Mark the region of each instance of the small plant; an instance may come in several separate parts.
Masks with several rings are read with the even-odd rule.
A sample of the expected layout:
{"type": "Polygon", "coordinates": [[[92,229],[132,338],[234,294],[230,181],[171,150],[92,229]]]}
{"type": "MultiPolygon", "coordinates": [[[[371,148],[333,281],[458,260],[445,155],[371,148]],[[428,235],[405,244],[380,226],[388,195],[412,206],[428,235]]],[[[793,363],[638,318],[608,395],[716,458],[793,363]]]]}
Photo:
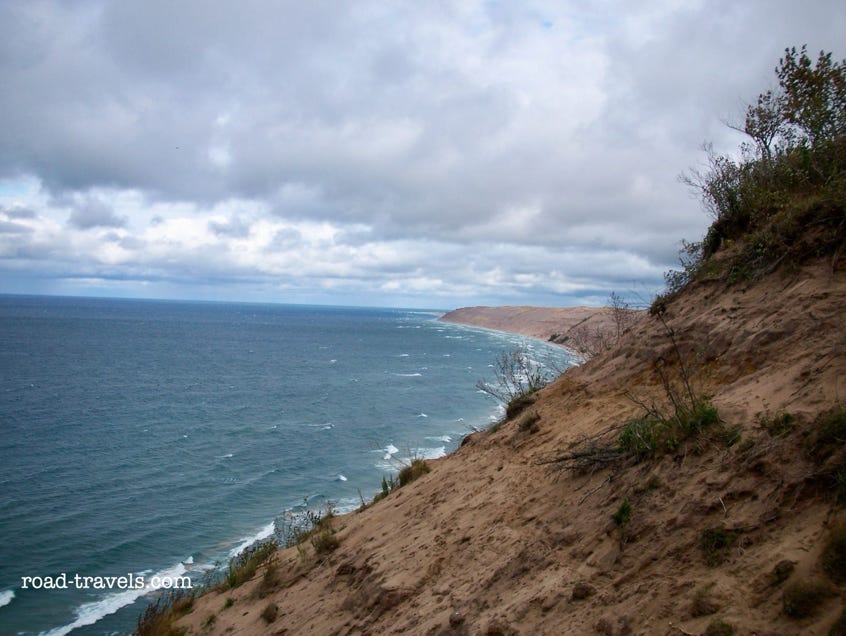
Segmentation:
{"type": "Polygon", "coordinates": [[[709,528],[702,531],[700,539],[700,545],[703,555],[706,564],[712,567],[719,565],[725,561],[729,550],[738,538],[739,532],[735,530],[728,530],[721,528],[709,528]]]}
{"type": "Polygon", "coordinates": [[[261,613],[261,618],[264,619],[267,624],[271,624],[277,619],[278,613],[278,607],[275,603],[271,602],[266,606],[261,613]]]}
{"type": "Polygon", "coordinates": [[[719,619],[716,619],[709,624],[704,633],[703,636],[733,636],[735,631],[733,626],[719,619]]]}
{"type": "Polygon", "coordinates": [[[632,512],[632,507],[628,499],[624,499],[616,512],[612,517],[616,527],[623,528],[630,520],[632,512]]]}
{"type": "Polygon", "coordinates": [[[328,526],[324,526],[317,532],[313,534],[310,540],[316,555],[323,555],[331,552],[339,547],[340,541],[336,535],[336,531],[328,526]]]}
{"type": "Polygon", "coordinates": [[[208,629],[212,627],[215,623],[218,617],[214,614],[210,614],[202,624],[203,629],[208,629]]]}
{"type": "Polygon", "coordinates": [[[825,547],[821,556],[823,568],[827,575],[836,583],[840,584],[846,582],[846,522],[841,521],[832,528],[828,542],[825,547]]]}
{"type": "Polygon", "coordinates": [[[231,608],[234,604],[234,599],[230,597],[228,598],[227,598],[224,604],[224,609],[231,608]]]}
{"type": "Polygon", "coordinates": [[[271,539],[255,543],[230,560],[223,584],[224,589],[233,589],[254,577],[259,567],[270,559],[275,553],[278,547],[275,541],[271,539]]]}
{"type": "Polygon", "coordinates": [[[695,618],[716,613],[720,609],[720,605],[711,597],[710,592],[712,585],[708,585],[698,590],[693,596],[691,608],[691,616],[695,618]]]}
{"type": "Polygon", "coordinates": [[[172,622],[193,611],[194,594],[185,590],[172,590],[171,593],[160,596],[155,602],[147,606],[142,614],[138,617],[134,634],[138,636],[183,636],[188,628],[175,628],[172,622]]]}
{"type": "Polygon", "coordinates": [[[420,477],[430,472],[431,469],[425,460],[418,458],[413,458],[411,462],[400,470],[398,476],[398,486],[401,487],[406,485],[414,481],[420,477]]]}
{"type": "Polygon", "coordinates": [[[778,563],[774,567],[770,575],[771,580],[773,585],[779,585],[788,579],[795,569],[795,563],[789,560],[783,560],[778,563]]]}
{"type": "Polygon", "coordinates": [[[788,412],[783,411],[772,415],[768,414],[759,414],[756,419],[759,426],[765,430],[770,436],[775,437],[785,435],[794,429],[796,425],[796,421],[793,415],[788,412]]]}
{"type": "Polygon", "coordinates": [[[818,581],[811,579],[790,583],[785,589],[783,595],[783,608],[784,614],[791,618],[803,618],[813,615],[831,593],[830,588],[818,581]]]}

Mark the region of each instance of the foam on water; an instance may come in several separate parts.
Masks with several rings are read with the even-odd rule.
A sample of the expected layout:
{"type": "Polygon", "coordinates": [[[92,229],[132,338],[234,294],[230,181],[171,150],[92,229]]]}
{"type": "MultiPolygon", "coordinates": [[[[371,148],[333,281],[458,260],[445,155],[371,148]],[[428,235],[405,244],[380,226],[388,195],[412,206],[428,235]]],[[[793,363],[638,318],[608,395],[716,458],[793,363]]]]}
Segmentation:
{"type": "Polygon", "coordinates": [[[228,554],[229,559],[237,556],[242,552],[255,543],[271,537],[275,531],[275,521],[272,521],[261,529],[255,534],[242,540],[238,545],[230,550],[228,554]]]}
{"type": "Polygon", "coordinates": [[[129,589],[109,594],[100,600],[80,605],[74,611],[76,618],[72,623],[41,633],[41,636],[63,636],[78,628],[94,624],[106,617],[133,603],[140,598],[163,588],[153,584],[163,580],[168,580],[172,581],[184,575],[187,571],[182,562],[181,562],[171,567],[160,571],[150,576],[146,576],[148,571],[136,573],[136,576],[144,576],[145,586],[140,589],[129,589]]]}
{"type": "Polygon", "coordinates": [[[13,590],[5,590],[0,593],[0,608],[11,603],[15,595],[13,590]]]}

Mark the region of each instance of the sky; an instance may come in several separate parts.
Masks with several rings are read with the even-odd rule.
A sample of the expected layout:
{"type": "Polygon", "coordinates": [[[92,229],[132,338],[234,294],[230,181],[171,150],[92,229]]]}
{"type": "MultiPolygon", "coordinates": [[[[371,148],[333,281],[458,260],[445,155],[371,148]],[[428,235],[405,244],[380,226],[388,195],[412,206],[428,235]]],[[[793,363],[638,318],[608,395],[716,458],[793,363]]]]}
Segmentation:
{"type": "Polygon", "coordinates": [[[682,239],[699,240],[711,220],[678,175],[704,162],[703,142],[722,153],[735,152],[743,138],[726,124],[742,122],[745,105],[776,84],[774,69],[785,47],[806,44],[813,57],[821,49],[845,58],[846,7],[841,0],[648,1],[433,1],[143,0],[0,0],[0,293],[18,293],[433,308],[479,305],[604,305],[612,290],[634,302],[648,302],[676,261],[682,239]]]}

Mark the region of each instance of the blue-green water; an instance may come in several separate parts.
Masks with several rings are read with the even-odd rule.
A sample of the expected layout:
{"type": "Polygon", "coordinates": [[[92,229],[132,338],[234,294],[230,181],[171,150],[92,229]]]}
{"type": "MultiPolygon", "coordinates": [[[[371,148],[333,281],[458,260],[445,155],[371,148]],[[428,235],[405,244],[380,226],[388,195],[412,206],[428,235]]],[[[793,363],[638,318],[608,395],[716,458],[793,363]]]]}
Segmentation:
{"type": "Polygon", "coordinates": [[[199,583],[207,570],[255,538],[271,534],[276,517],[302,506],[321,507],[328,499],[347,511],[378,491],[381,478],[411,454],[436,457],[452,450],[473,427],[484,427],[499,415],[497,404],[476,389],[478,379],[493,377],[489,366],[499,352],[522,342],[538,358],[568,364],[564,351],[518,337],[437,322],[438,313],[404,310],[39,297],[0,296],[0,634],[100,634],[129,632],[150,596],[147,589],[97,589],[73,584],[74,575],[94,577],[184,575],[199,583]],[[68,589],[36,589],[21,577],[55,577],[65,573],[68,589]]]}

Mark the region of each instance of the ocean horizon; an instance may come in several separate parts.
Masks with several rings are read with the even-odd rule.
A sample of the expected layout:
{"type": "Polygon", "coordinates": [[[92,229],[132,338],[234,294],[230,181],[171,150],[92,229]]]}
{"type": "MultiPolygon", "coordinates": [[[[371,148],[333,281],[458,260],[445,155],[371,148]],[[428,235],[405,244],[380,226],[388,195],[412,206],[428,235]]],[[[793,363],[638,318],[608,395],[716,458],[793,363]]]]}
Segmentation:
{"type": "Polygon", "coordinates": [[[539,363],[560,369],[575,363],[566,350],[531,338],[437,321],[442,311],[247,303],[0,295],[0,524],[0,634],[92,635],[130,633],[140,612],[153,598],[150,581],[190,579],[194,586],[255,540],[272,536],[290,515],[331,505],[339,512],[352,511],[378,493],[382,477],[396,473],[411,457],[438,458],[454,450],[466,434],[497,421],[503,408],[475,386],[479,379],[493,380],[491,365],[499,353],[520,345],[539,363]]]}

